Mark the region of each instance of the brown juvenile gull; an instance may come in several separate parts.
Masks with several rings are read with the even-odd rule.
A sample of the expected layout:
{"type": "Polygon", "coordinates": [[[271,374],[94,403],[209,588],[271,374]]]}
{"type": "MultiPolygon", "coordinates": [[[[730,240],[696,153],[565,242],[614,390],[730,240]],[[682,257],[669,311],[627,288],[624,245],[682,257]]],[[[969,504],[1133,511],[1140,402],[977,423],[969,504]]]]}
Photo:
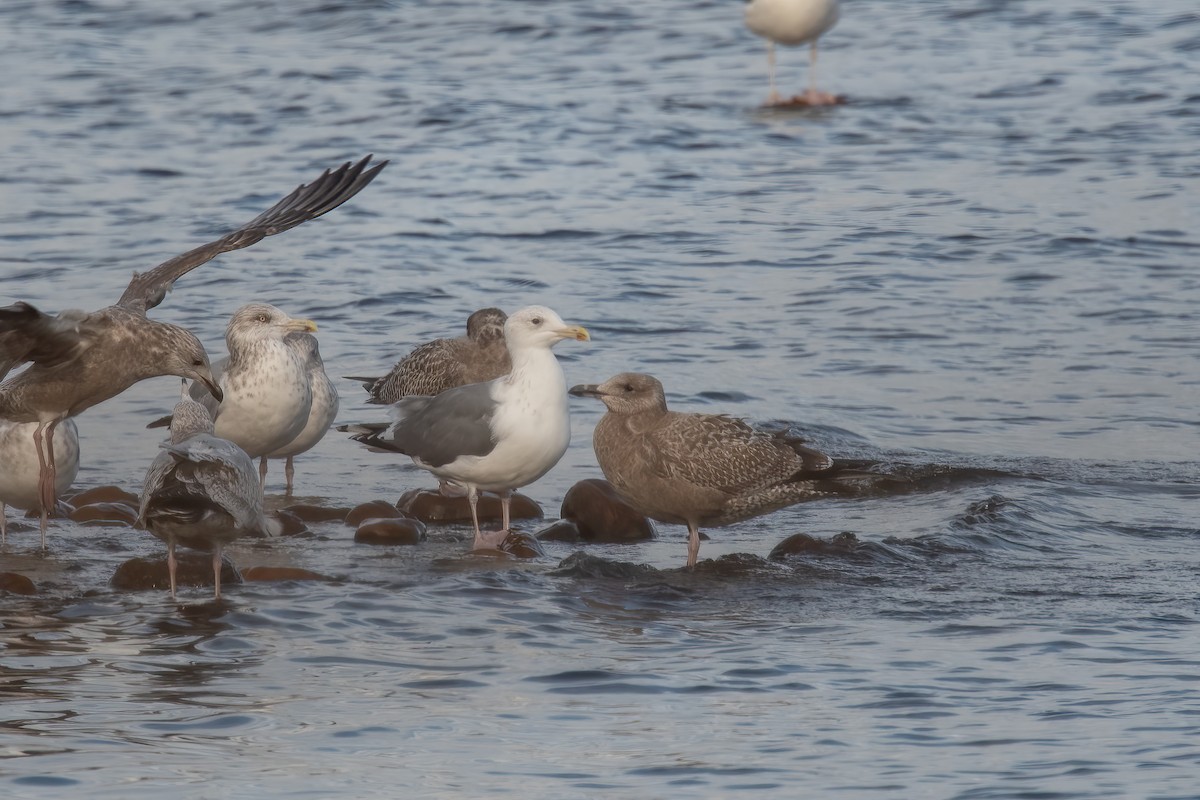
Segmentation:
{"type": "Polygon", "coordinates": [[[85,324],[88,315],[84,312],[65,312],[56,317],[45,314],[28,303],[18,302],[0,309],[0,381],[16,366],[31,361],[52,367],[75,359],[86,349],[96,332],[85,324]]]}
{"type": "Polygon", "coordinates": [[[376,404],[392,404],[404,397],[417,395],[432,396],[454,387],[493,380],[509,373],[511,364],[504,338],[505,313],[497,308],[483,308],[472,313],[467,321],[467,336],[450,339],[437,339],[418,345],[383,377],[352,377],[348,379],[362,381],[370,396],[366,402],[376,404]]]}
{"type": "MultiPolygon", "coordinates": [[[[78,352],[63,361],[61,349],[52,346],[48,355],[35,348],[16,357],[33,365],[0,384],[0,418],[18,422],[38,422],[32,436],[38,454],[43,512],[55,505],[55,464],[51,445],[56,424],[122,392],[137,381],[162,375],[176,375],[205,383],[219,397],[206,353],[198,338],[182,327],[148,319],[146,312],[159,304],[178,278],[224,252],[240,249],[328,212],[349,199],[373,179],[387,162],[365,169],[371,155],[354,164],[348,162],[334,171],[326,170],[316,181],[298,188],[250,222],[230,234],[175,257],[142,274],[136,273],[116,304],[90,313],[71,311],[57,317],[63,324],[76,326],[82,338],[78,352]]],[[[4,353],[3,357],[11,359],[15,353],[4,353]]]]}
{"type": "MultiPolygon", "coordinates": [[[[40,472],[38,456],[32,437],[36,422],[20,423],[0,419],[0,544],[4,544],[6,533],[5,505],[10,505],[20,509],[42,511],[40,528],[43,551],[46,546],[46,530],[48,513],[53,509],[43,509],[40,488],[40,472]]],[[[73,419],[68,418],[55,428],[53,435],[54,460],[56,465],[55,494],[60,495],[68,489],[77,475],[79,464],[79,445],[77,428],[73,419]]]]}
{"type": "Polygon", "coordinates": [[[267,536],[272,534],[264,515],[258,480],[252,460],[236,445],[215,435],[211,417],[204,406],[188,397],[185,391],[173,411],[170,427],[171,437],[149,467],[144,481],[137,524],[167,543],[171,599],[176,597],[176,543],[194,549],[213,551],[214,597],[220,599],[221,550],[226,543],[245,535],[267,536]]]}
{"type": "Polygon", "coordinates": [[[267,458],[286,459],[286,495],[291,496],[293,492],[294,468],[294,458],[315,446],[326,434],[338,412],[339,398],[336,388],[326,372],[316,337],[308,333],[293,333],[285,338],[286,345],[297,353],[305,365],[307,380],[311,395],[311,405],[305,426],[290,442],[268,454],[267,458]]]}
{"type": "Polygon", "coordinates": [[[569,414],[564,374],[551,349],[561,339],[590,340],[585,328],[567,325],[554,311],[543,306],[531,306],[514,313],[505,324],[505,338],[513,365],[510,374],[490,381],[453,388],[432,397],[418,396],[403,398],[391,407],[395,422],[338,427],[356,434],[351,438],[376,448],[408,454],[416,465],[466,489],[474,527],[473,549],[495,548],[507,537],[510,515],[509,506],[511,492],[540,478],[558,462],[567,449],[570,437],[569,414]],[[480,529],[476,509],[477,497],[480,490],[497,492],[501,497],[503,528],[485,537],[480,529]]]}
{"type": "Polygon", "coordinates": [[[636,510],[661,522],[686,524],[689,531],[687,567],[695,567],[698,555],[701,525],[721,526],[764,514],[796,503],[839,493],[828,485],[838,472],[831,457],[787,439],[756,431],[742,421],[725,415],[674,412],[668,410],[662,385],[654,376],[637,373],[621,373],[598,385],[576,385],[570,391],[570,395],[599,397],[608,409],[595,428],[592,440],[597,460],[607,480],[636,510]]]}

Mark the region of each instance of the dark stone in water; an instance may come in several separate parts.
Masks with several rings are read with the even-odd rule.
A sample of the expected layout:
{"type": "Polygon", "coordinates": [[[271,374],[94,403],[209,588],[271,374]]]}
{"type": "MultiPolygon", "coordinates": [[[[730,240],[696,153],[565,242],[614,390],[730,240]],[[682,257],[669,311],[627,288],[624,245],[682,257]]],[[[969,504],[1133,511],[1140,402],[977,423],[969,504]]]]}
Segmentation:
{"type": "Polygon", "coordinates": [[[580,530],[573,521],[562,519],[542,529],[535,534],[540,541],[553,541],[575,543],[582,541],[580,530]]]}
{"type": "Polygon", "coordinates": [[[0,592],[6,592],[14,594],[27,595],[31,595],[36,593],[36,587],[32,580],[26,576],[18,573],[10,572],[0,572],[0,592]]]}
{"type": "Polygon", "coordinates": [[[576,483],[567,493],[562,504],[561,517],[574,523],[583,541],[596,543],[641,541],[654,538],[654,529],[652,523],[623,500],[608,481],[600,479],[586,479],[576,483]]]}
{"type": "Polygon", "coordinates": [[[533,558],[545,556],[546,552],[536,537],[528,533],[510,530],[507,537],[501,544],[499,549],[503,552],[518,558],[533,558]]]}
{"type": "MultiPolygon", "coordinates": [[[[402,512],[424,522],[471,522],[471,517],[469,504],[466,497],[448,497],[434,490],[413,489],[401,496],[396,505],[402,512]]],[[[511,519],[540,519],[543,515],[541,507],[525,494],[513,493],[511,497],[510,510],[511,519]]],[[[479,496],[477,507],[480,523],[502,519],[501,505],[498,497],[488,494],[479,496]]]]}
{"type": "Polygon", "coordinates": [[[138,515],[137,508],[121,502],[95,502],[90,504],[79,506],[69,513],[69,518],[76,522],[104,526],[132,526],[136,520],[138,515]]]}
{"type": "Polygon", "coordinates": [[[793,534],[774,547],[768,556],[769,560],[781,560],[794,555],[844,555],[854,553],[861,544],[854,533],[843,532],[827,540],[822,539],[802,533],[793,534]]]}
{"type": "Polygon", "coordinates": [[[371,519],[403,518],[404,514],[395,505],[383,500],[374,500],[357,506],[351,509],[344,519],[344,523],[351,526],[358,526],[361,522],[371,519]]]}
{"type": "Polygon", "coordinates": [[[299,518],[303,522],[310,523],[315,522],[344,521],[350,510],[346,508],[330,508],[308,504],[294,504],[283,509],[299,518]]]}
{"type": "Polygon", "coordinates": [[[359,543],[379,545],[416,545],[426,539],[426,527],[421,521],[402,517],[394,518],[376,518],[364,520],[358,527],[355,533],[354,540],[359,543]]]}
{"type": "Polygon", "coordinates": [[[285,567],[263,566],[252,566],[240,572],[244,581],[326,581],[331,579],[328,577],[306,569],[294,567],[285,567]]]}
{"type": "MultiPolygon", "coordinates": [[[[157,589],[169,590],[169,575],[165,553],[160,559],[136,558],[127,560],[118,567],[110,581],[110,585],[117,590],[132,591],[157,589]]],[[[210,553],[177,550],[177,587],[213,587],[212,557],[210,553]]],[[[238,584],[243,580],[232,562],[223,556],[221,578],[222,586],[238,584]]]]}
{"type": "Polygon", "coordinates": [[[271,515],[279,522],[281,527],[279,533],[280,536],[285,537],[299,535],[309,531],[303,520],[295,514],[289,511],[281,510],[271,515]]]}
{"type": "Polygon", "coordinates": [[[68,498],[71,504],[76,507],[98,503],[124,503],[137,508],[140,503],[139,496],[114,485],[105,485],[84,490],[68,498]]]}
{"type": "Polygon", "coordinates": [[[613,578],[621,580],[640,579],[654,579],[662,576],[659,571],[648,565],[609,560],[589,553],[577,552],[569,556],[547,574],[559,577],[613,578]]]}

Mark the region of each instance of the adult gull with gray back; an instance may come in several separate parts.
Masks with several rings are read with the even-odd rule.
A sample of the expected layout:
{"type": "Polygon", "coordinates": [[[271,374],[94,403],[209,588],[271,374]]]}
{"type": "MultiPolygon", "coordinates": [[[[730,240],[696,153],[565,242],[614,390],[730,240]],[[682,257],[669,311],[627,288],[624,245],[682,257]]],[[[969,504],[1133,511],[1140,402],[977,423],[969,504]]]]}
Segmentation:
{"type": "Polygon", "coordinates": [[[513,368],[508,375],[490,381],[453,388],[432,397],[405,397],[392,406],[393,423],[344,426],[338,429],[356,433],[352,438],[376,448],[408,454],[416,465],[466,489],[474,526],[473,549],[496,548],[508,534],[510,492],[539,479],[557,463],[568,447],[570,436],[568,401],[563,371],[550,348],[563,339],[590,340],[583,327],[568,325],[552,310],[543,306],[530,306],[509,316],[503,329],[513,368]],[[486,536],[481,532],[476,511],[477,496],[480,490],[495,491],[501,496],[503,530],[486,536]]]}
{"type": "Polygon", "coordinates": [[[417,346],[383,377],[349,377],[362,383],[370,395],[369,404],[391,404],[404,397],[417,395],[432,396],[454,387],[488,381],[507,374],[512,369],[504,338],[505,313],[497,308],[483,308],[472,313],[467,320],[467,336],[450,339],[436,339],[417,346]]]}
{"type": "Polygon", "coordinates": [[[653,376],[637,373],[621,373],[598,385],[577,385],[570,390],[571,395],[597,397],[608,407],[592,435],[596,458],[608,482],[638,511],[658,521],[686,524],[689,531],[687,567],[694,567],[698,557],[701,525],[723,526],[808,500],[846,493],[836,484],[841,478],[851,476],[826,455],[787,438],[756,431],[741,420],[724,415],[668,411],[662,384],[653,376]]]}
{"type": "Polygon", "coordinates": [[[250,535],[269,536],[272,532],[264,515],[260,488],[251,459],[233,443],[214,435],[213,423],[207,409],[185,393],[172,412],[169,438],[147,471],[141,497],[137,524],[167,543],[171,599],[176,597],[176,544],[212,552],[214,576],[214,598],[220,598],[221,551],[224,545],[240,537],[250,535]]]}
{"type": "Polygon", "coordinates": [[[116,304],[91,313],[72,311],[61,313],[57,320],[79,337],[73,349],[56,346],[19,353],[10,343],[2,346],[5,372],[25,361],[32,365],[0,384],[0,418],[22,423],[38,422],[32,434],[39,461],[39,483],[43,512],[55,506],[54,428],[62,421],[116,395],[140,380],[162,375],[176,375],[205,383],[219,397],[220,391],[213,380],[207,354],[197,337],[182,327],[149,319],[146,312],[159,304],[178,278],[223,253],[246,247],[326,213],[349,199],[371,181],[386,162],[366,170],[370,156],[355,164],[348,163],[293,191],[265,212],[233,232],[169,260],[146,273],[135,274],[116,304]]]}
{"type": "Polygon", "coordinates": [[[746,26],[754,33],[767,39],[770,92],[767,103],[771,105],[785,102],[777,92],[775,81],[775,43],[790,46],[810,44],[809,86],[805,94],[796,96],[791,102],[802,102],[810,106],[829,105],[841,102],[837,95],[821,92],[816,89],[817,43],[819,38],[834,26],[839,16],[838,0],[749,0],[745,8],[744,19],[746,26]]]}

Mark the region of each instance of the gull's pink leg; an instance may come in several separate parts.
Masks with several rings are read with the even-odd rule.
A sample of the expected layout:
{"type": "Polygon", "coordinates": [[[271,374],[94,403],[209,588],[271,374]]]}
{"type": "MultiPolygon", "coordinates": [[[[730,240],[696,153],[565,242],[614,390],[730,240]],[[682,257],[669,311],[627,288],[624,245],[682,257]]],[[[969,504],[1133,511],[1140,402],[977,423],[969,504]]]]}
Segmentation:
{"type": "Polygon", "coordinates": [[[214,577],[214,599],[221,599],[221,594],[220,588],[221,586],[221,569],[222,565],[221,552],[221,546],[219,542],[214,545],[213,561],[214,577]]]}
{"type": "Polygon", "coordinates": [[[769,81],[769,93],[767,101],[767,105],[772,105],[780,103],[782,99],[778,93],[776,87],[775,73],[776,69],[775,48],[773,42],[767,41],[767,48],[768,69],[769,81]]]}
{"type": "Polygon", "coordinates": [[[167,560],[169,576],[170,596],[172,600],[176,600],[176,573],[177,563],[175,555],[175,542],[173,537],[168,539],[168,556],[167,560]]]}
{"type": "Polygon", "coordinates": [[[694,522],[690,521],[687,523],[689,532],[687,568],[693,569],[697,563],[700,540],[699,531],[697,526],[694,522]]]}

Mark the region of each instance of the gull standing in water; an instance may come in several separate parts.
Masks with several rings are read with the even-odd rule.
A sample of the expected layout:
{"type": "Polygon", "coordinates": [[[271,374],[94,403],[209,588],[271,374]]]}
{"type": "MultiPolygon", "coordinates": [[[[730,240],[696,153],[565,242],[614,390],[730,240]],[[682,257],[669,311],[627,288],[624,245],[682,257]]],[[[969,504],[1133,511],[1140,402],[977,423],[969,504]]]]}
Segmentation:
{"type": "Polygon", "coordinates": [[[686,524],[689,532],[687,567],[694,568],[698,557],[701,525],[721,526],[758,516],[807,500],[841,494],[836,480],[846,474],[826,455],[786,438],[756,431],[742,421],[725,415],[674,412],[668,410],[662,384],[651,375],[623,372],[598,385],[578,385],[569,390],[572,395],[599,398],[608,409],[593,433],[593,446],[603,474],[623,498],[641,513],[663,522],[686,524]]]}
{"type": "MultiPolygon", "coordinates": [[[[32,438],[37,422],[19,423],[0,419],[0,545],[5,542],[7,529],[5,506],[10,505],[19,509],[42,511],[40,526],[42,550],[46,549],[47,516],[55,510],[43,508],[40,487],[40,471],[37,451],[32,438]]],[[[77,474],[79,465],[79,445],[77,425],[72,418],[68,418],[55,428],[52,441],[54,462],[56,466],[54,491],[56,497],[61,496],[72,484],[77,474]]]]}
{"type": "Polygon", "coordinates": [[[749,0],[745,8],[744,21],[749,30],[767,40],[770,91],[767,103],[771,105],[783,102],[775,87],[775,43],[790,46],[810,44],[809,86],[805,94],[797,97],[812,106],[837,104],[837,95],[821,92],[816,89],[817,40],[835,25],[839,16],[838,0],[749,0]]]}
{"type": "Polygon", "coordinates": [[[551,348],[562,339],[589,340],[589,333],[583,327],[568,325],[552,310],[543,306],[530,306],[515,313],[505,321],[505,339],[512,363],[510,374],[493,380],[450,389],[432,397],[418,396],[403,398],[391,407],[395,422],[344,426],[338,429],[355,433],[354,439],[375,448],[408,454],[417,466],[466,489],[474,527],[473,549],[497,548],[508,535],[511,492],[540,478],[556,464],[565,452],[571,435],[564,374],[551,348]],[[501,495],[503,530],[486,535],[480,530],[476,508],[478,492],[483,490],[501,495]]]}
{"type": "Polygon", "coordinates": [[[65,311],[51,328],[72,331],[80,338],[71,346],[33,347],[23,352],[11,341],[49,324],[49,318],[41,314],[28,323],[18,323],[17,335],[13,335],[11,315],[0,327],[0,370],[6,372],[28,360],[32,366],[0,383],[0,419],[37,424],[31,433],[39,461],[39,490],[43,515],[55,506],[57,478],[53,444],[55,429],[62,421],[116,395],[142,379],[172,374],[202,382],[218,397],[222,394],[213,379],[207,354],[197,337],[182,327],[149,319],[146,312],[159,304],[178,278],[223,253],[246,247],[326,213],[355,195],[380,172],[386,161],[366,170],[370,155],[354,165],[348,162],[333,172],[328,170],[310,184],[302,185],[259,216],[232,233],[169,260],[146,273],[135,274],[116,304],[93,312],[65,311]]]}
{"type": "Polygon", "coordinates": [[[244,535],[271,536],[263,508],[260,488],[251,459],[235,444],[214,435],[213,422],[206,407],[188,397],[186,386],[181,399],[174,408],[170,425],[171,437],[148,468],[142,493],[137,524],[167,542],[170,597],[176,598],[176,544],[212,552],[214,579],[214,598],[220,599],[221,550],[224,545],[244,535]]]}

